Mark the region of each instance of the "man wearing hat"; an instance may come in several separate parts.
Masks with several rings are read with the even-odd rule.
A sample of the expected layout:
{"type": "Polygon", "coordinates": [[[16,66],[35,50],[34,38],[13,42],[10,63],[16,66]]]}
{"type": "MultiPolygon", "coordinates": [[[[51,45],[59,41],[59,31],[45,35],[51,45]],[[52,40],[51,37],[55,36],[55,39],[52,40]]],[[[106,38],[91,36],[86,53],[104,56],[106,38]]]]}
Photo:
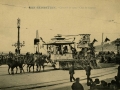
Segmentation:
{"type": "Polygon", "coordinates": [[[96,78],[94,82],[94,85],[93,90],[95,89],[99,89],[97,90],[101,89],[101,87],[100,82],[98,78],[96,78]]]}
{"type": "Polygon", "coordinates": [[[69,69],[70,78],[70,82],[72,82],[72,78],[75,82],[75,80],[74,76],[73,76],[75,72],[74,71],[74,64],[73,62],[69,69]]]}
{"type": "Polygon", "coordinates": [[[81,83],[79,83],[80,79],[78,78],[76,78],[76,82],[72,84],[71,88],[73,89],[71,90],[84,90],[84,89],[81,83]]]}
{"type": "Polygon", "coordinates": [[[85,69],[87,77],[87,81],[88,83],[91,73],[91,69],[92,69],[89,64],[88,64],[86,68],[85,69]]]}
{"type": "Polygon", "coordinates": [[[117,75],[117,77],[120,81],[120,61],[119,63],[117,75]]]}

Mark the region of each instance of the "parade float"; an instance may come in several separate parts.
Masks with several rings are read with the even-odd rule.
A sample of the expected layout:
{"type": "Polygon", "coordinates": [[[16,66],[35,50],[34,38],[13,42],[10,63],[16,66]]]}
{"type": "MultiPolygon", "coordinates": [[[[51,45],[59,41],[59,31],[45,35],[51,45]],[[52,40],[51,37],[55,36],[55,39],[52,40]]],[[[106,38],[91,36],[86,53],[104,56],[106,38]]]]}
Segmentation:
{"type": "Polygon", "coordinates": [[[46,46],[48,55],[50,60],[51,60],[52,64],[53,65],[55,69],[68,69],[71,64],[74,63],[76,69],[84,69],[85,66],[89,63],[90,63],[90,60],[88,60],[92,58],[93,61],[94,59],[94,49],[93,45],[96,40],[94,39],[92,43],[90,43],[90,34],[81,34],[77,35],[79,38],[79,42],[75,42],[75,36],[72,41],[71,41],[65,37],[63,37],[63,36],[59,34],[55,36],[51,39],[51,41],[43,44],[46,46]]]}

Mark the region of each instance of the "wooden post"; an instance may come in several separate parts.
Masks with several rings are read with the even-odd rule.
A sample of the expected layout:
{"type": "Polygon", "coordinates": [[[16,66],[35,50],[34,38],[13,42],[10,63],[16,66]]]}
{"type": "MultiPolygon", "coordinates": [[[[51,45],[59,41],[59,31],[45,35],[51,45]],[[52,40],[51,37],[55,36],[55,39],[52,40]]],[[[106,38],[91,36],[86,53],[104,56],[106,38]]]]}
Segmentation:
{"type": "Polygon", "coordinates": [[[102,34],[102,53],[103,51],[103,32],[102,34]]]}

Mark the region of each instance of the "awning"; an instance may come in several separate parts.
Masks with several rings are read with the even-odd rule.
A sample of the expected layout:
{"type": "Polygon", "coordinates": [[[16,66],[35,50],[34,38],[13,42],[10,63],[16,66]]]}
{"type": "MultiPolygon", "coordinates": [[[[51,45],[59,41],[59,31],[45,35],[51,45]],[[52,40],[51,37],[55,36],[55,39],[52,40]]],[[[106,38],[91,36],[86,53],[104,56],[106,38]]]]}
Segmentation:
{"type": "Polygon", "coordinates": [[[43,44],[44,45],[63,45],[74,44],[74,42],[66,41],[56,41],[52,42],[43,44]]]}

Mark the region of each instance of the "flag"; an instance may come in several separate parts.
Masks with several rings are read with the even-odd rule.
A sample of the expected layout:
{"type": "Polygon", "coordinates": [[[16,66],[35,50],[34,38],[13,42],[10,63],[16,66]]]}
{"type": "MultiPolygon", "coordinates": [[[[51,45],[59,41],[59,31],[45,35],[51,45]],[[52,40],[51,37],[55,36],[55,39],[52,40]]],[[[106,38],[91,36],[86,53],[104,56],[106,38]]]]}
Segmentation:
{"type": "Polygon", "coordinates": [[[94,42],[98,42],[95,38],[93,41],[94,42]]]}
{"type": "Polygon", "coordinates": [[[75,36],[73,40],[72,42],[76,41],[75,40],[75,36]]]}
{"type": "Polygon", "coordinates": [[[110,39],[106,37],[105,41],[104,42],[110,41],[110,39]]]}
{"type": "Polygon", "coordinates": [[[40,39],[44,44],[45,42],[45,40],[44,42],[41,36],[40,39]]]}

